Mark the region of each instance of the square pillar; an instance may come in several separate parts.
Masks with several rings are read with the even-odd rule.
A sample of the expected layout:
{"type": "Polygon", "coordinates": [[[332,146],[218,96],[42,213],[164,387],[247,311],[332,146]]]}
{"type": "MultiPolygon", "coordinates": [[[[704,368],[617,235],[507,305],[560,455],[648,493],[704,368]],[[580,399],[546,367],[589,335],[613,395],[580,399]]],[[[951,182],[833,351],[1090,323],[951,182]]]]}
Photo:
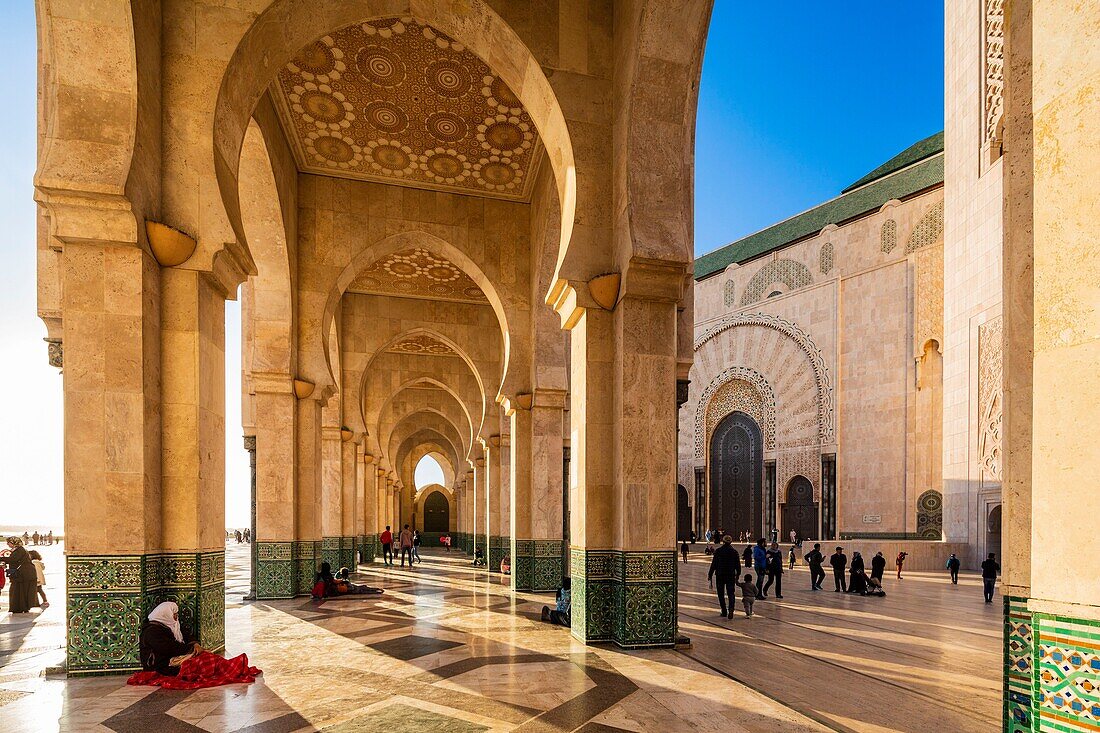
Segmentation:
{"type": "Polygon", "coordinates": [[[291,598],[296,592],[293,552],[296,536],[297,503],[296,499],[297,441],[296,432],[298,409],[290,375],[253,373],[255,416],[256,506],[255,513],[256,528],[252,544],[255,561],[253,583],[257,599],[291,598]]]}
{"type": "Polygon", "coordinates": [[[515,408],[511,413],[512,551],[512,580],[514,589],[547,592],[555,591],[560,585],[563,575],[562,559],[563,411],[566,392],[559,390],[537,390],[531,397],[530,409],[515,408]]]}

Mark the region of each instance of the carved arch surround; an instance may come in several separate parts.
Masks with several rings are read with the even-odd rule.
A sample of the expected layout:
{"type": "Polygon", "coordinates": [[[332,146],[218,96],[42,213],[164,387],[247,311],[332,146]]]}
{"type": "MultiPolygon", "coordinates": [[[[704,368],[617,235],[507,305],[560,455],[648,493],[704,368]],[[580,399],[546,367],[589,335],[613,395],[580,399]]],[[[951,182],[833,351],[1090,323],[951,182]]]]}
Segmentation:
{"type": "MultiPolygon", "coordinates": [[[[702,460],[705,456],[705,449],[717,420],[709,419],[710,408],[716,396],[722,388],[737,382],[745,383],[756,392],[760,405],[760,416],[746,412],[760,423],[764,438],[764,450],[775,450],[776,406],[774,391],[763,375],[751,368],[742,366],[734,366],[725,370],[708,384],[699,399],[695,419],[695,457],[702,460]]],[[[719,420],[725,415],[714,416],[719,420]]]]}
{"type": "Polygon", "coordinates": [[[820,350],[809,336],[796,325],[780,317],[763,313],[746,313],[728,317],[706,331],[695,341],[693,350],[697,352],[709,341],[725,331],[742,326],[758,326],[776,330],[792,339],[806,355],[811,364],[817,389],[818,415],[818,439],[821,444],[835,443],[835,397],[832,380],[828,367],[820,350]]]}

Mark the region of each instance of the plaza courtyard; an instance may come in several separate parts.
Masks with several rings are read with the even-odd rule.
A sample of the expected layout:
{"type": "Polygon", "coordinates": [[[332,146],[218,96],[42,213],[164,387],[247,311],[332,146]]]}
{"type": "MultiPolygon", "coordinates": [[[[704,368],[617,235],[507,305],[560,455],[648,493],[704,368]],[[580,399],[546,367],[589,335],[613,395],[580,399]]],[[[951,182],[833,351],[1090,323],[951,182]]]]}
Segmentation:
{"type": "Polygon", "coordinates": [[[980,583],[967,575],[954,587],[941,575],[913,573],[900,582],[887,578],[888,596],[881,599],[809,591],[805,568],[786,574],[783,602],[758,602],[756,618],[719,619],[700,555],[680,567],[680,632],[691,637],[692,649],[628,652],[608,646],[584,647],[565,630],[538,621],[546,596],[509,593],[506,583],[471,567],[461,555],[433,549],[415,570],[364,565],[358,581],[385,587],[384,595],[317,602],[306,600],[241,602],[248,589],[248,545],[227,544],[226,593],[227,653],[246,653],[264,672],[255,684],[191,691],[126,686],[123,675],[72,679],[47,671],[64,659],[63,597],[33,621],[6,615],[0,627],[0,711],[7,733],[45,733],[53,730],[182,733],[186,731],[281,733],[321,730],[345,733],[375,731],[634,731],[685,730],[769,733],[812,731],[987,731],[995,728],[999,713],[1000,608],[981,604],[980,583]]]}

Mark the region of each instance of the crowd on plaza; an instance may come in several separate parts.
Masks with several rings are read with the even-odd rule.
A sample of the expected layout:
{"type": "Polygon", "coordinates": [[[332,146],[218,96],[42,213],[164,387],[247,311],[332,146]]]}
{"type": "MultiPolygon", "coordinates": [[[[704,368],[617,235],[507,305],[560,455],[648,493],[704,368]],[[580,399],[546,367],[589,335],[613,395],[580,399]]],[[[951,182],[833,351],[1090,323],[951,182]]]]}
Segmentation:
{"type": "Polygon", "coordinates": [[[51,546],[55,544],[55,539],[53,531],[51,530],[47,532],[36,531],[32,534],[25,531],[21,538],[23,546],[51,546]]]}
{"type": "Polygon", "coordinates": [[[234,538],[237,544],[246,543],[251,543],[251,531],[248,527],[244,529],[226,529],[226,540],[228,541],[234,538]]]}
{"type": "MultiPolygon", "coordinates": [[[[709,586],[716,589],[721,613],[725,618],[733,619],[737,590],[741,592],[742,603],[746,617],[752,617],[754,602],[768,599],[769,591],[774,587],[774,599],[782,599],[782,577],[784,573],[784,554],[777,541],[768,542],[762,537],[753,545],[746,545],[740,554],[733,546],[733,537],[720,529],[707,531],[705,553],[711,557],[708,578],[709,586]]],[[[835,592],[883,598],[886,594],[882,583],[888,561],[880,550],[870,561],[870,573],[861,552],[853,551],[850,561],[842,546],[836,546],[834,553],[826,559],[818,542],[802,557],[810,571],[811,591],[820,591],[827,574],[824,568],[827,562],[832,571],[835,592]]],[[[993,552],[981,565],[985,603],[992,603],[996,582],[1000,569],[993,552]]],[[[957,584],[961,561],[952,553],[945,564],[953,584],[957,584]]],[[[793,538],[787,554],[787,569],[792,571],[797,561],[796,547],[802,547],[793,538]]],[[[897,580],[903,580],[903,569],[908,553],[901,550],[894,560],[897,580]]],[[[693,532],[689,539],[682,539],[680,549],[684,562],[688,563],[689,541],[695,541],[693,532]]]]}
{"type": "Polygon", "coordinates": [[[419,552],[422,542],[422,538],[419,530],[410,529],[410,525],[406,524],[395,540],[390,526],[386,525],[385,529],[378,538],[381,546],[384,565],[393,566],[396,560],[394,544],[396,543],[401,554],[401,566],[404,567],[407,558],[409,568],[413,569],[414,563],[423,563],[419,552]]]}

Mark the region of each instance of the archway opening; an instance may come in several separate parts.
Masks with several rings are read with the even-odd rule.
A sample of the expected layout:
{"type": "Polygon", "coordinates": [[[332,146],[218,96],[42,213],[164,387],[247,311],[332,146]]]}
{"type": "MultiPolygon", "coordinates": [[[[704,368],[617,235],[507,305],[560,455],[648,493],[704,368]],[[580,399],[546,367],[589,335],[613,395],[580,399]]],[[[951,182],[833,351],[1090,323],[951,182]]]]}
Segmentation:
{"type": "Polygon", "coordinates": [[[416,490],[419,491],[426,486],[433,484],[438,484],[442,485],[444,482],[444,472],[438,461],[430,454],[426,454],[417,463],[414,473],[414,481],[416,490]]]}

